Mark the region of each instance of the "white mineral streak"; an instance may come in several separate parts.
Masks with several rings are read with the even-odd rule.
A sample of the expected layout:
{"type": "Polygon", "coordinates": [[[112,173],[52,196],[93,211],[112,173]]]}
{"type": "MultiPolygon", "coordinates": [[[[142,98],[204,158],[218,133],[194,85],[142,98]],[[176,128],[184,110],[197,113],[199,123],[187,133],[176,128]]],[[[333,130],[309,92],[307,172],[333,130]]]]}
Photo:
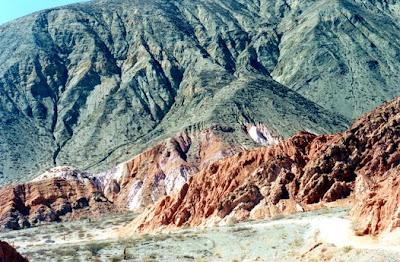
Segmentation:
{"type": "Polygon", "coordinates": [[[279,143],[279,139],[273,136],[272,134],[265,126],[261,125],[253,125],[249,127],[248,128],[248,133],[249,135],[255,142],[264,146],[273,145],[279,143]]]}
{"type": "Polygon", "coordinates": [[[127,202],[127,206],[129,210],[136,210],[140,208],[141,207],[141,203],[143,198],[142,194],[143,188],[143,182],[141,181],[136,181],[131,187],[128,195],[127,202]]]}

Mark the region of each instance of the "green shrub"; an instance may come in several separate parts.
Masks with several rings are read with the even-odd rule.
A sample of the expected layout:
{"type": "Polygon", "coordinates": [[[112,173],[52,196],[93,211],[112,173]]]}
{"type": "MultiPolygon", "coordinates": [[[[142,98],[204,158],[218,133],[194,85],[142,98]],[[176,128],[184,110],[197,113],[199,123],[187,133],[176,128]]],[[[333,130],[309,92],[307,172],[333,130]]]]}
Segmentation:
{"type": "Polygon", "coordinates": [[[87,251],[88,249],[91,253],[93,257],[94,256],[98,255],[99,251],[103,249],[107,246],[109,245],[109,243],[101,242],[92,242],[87,245],[87,251]]]}

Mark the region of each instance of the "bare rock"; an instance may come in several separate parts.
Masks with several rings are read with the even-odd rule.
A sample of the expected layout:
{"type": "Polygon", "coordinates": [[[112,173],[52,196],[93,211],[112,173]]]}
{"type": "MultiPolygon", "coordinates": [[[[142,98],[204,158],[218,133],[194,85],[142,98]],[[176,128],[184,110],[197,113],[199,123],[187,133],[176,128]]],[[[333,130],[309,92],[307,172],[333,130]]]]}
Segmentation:
{"type": "Polygon", "coordinates": [[[28,262],[28,259],[19,254],[15,248],[10,245],[6,242],[2,241],[0,241],[0,260],[6,262],[28,262]]]}

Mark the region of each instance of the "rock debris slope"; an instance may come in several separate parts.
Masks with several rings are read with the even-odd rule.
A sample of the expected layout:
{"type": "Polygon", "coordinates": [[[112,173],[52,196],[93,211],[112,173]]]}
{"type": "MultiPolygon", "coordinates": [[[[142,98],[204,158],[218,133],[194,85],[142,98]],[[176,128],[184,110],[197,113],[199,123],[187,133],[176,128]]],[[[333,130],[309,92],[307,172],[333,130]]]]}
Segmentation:
{"type": "Polygon", "coordinates": [[[399,4],[395,1],[347,0],[335,1],[312,1],[170,0],[113,0],[109,1],[96,1],[41,11],[0,26],[0,182],[25,181],[53,166],[70,165],[89,171],[104,170],[141,152],[158,142],[180,132],[203,130],[217,124],[231,130],[240,147],[251,148],[257,144],[242,130],[248,125],[264,124],[274,136],[286,138],[301,130],[319,134],[338,131],[345,128],[349,120],[398,94],[399,49],[399,4]]]}

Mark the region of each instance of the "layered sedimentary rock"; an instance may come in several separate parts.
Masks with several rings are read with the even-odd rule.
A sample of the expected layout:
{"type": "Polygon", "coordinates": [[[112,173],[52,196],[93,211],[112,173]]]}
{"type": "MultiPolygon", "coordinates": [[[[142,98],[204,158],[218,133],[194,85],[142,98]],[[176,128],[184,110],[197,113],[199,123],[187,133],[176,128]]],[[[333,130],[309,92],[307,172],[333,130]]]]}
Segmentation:
{"type": "MultiPolygon", "coordinates": [[[[346,128],[348,120],[397,95],[400,64],[399,29],[399,5],[396,1],[348,0],[333,1],[319,0],[302,1],[238,0],[172,0],[120,0],[102,1],[98,0],[80,4],[41,11],[0,26],[0,162],[0,184],[16,181],[26,181],[54,166],[69,165],[85,171],[97,172],[111,168],[118,162],[125,161],[165,139],[188,129],[202,130],[219,123],[235,129],[237,140],[246,140],[240,136],[243,126],[263,124],[279,136],[286,138],[301,130],[317,133],[331,133],[346,128]]],[[[257,144],[244,141],[243,146],[250,148],[257,144]]]]}
{"type": "Polygon", "coordinates": [[[60,221],[66,217],[95,216],[99,214],[108,212],[114,208],[112,204],[95,185],[93,179],[77,171],[64,167],[63,173],[58,170],[54,172],[60,172],[53,178],[28,183],[14,186],[7,186],[0,189],[0,193],[2,197],[0,200],[0,222],[1,228],[14,229],[18,229],[45,222],[60,221]]]}
{"type": "Polygon", "coordinates": [[[66,167],[54,168],[29,183],[1,188],[0,193],[4,196],[0,201],[0,223],[7,228],[21,228],[44,221],[52,221],[127,209],[138,211],[155,203],[153,207],[146,210],[132,225],[131,229],[145,231],[166,227],[195,226],[210,223],[265,218],[277,215],[310,209],[315,204],[335,201],[353,194],[356,202],[353,212],[359,234],[377,234],[386,230],[390,231],[399,226],[399,192],[398,169],[400,162],[399,144],[400,140],[399,120],[400,102],[399,98],[358,119],[348,131],[332,135],[318,135],[302,132],[284,141],[274,138],[266,127],[261,125],[244,127],[242,132],[259,142],[268,141],[267,146],[245,151],[235,139],[230,139],[231,129],[219,126],[199,132],[180,133],[131,159],[105,172],[93,174],[66,167]]]}
{"type": "Polygon", "coordinates": [[[169,227],[194,226],[227,219],[265,218],[275,214],[307,209],[310,204],[333,201],[355,194],[356,204],[352,212],[359,234],[376,234],[399,227],[399,202],[400,129],[400,98],[399,98],[365,115],[355,122],[347,132],[329,136],[318,136],[308,133],[300,133],[278,145],[242,152],[214,163],[202,170],[187,182],[177,194],[165,197],[132,223],[133,230],[145,231],[169,227]]]}
{"type": "Polygon", "coordinates": [[[5,262],[28,262],[28,259],[27,259],[19,254],[15,248],[10,245],[6,242],[2,241],[0,241],[0,261],[5,262]]]}
{"type": "MultiPolygon", "coordinates": [[[[226,137],[229,133],[227,129],[215,126],[213,128],[194,133],[180,133],[175,136],[160,143],[130,160],[119,164],[115,167],[104,172],[94,174],[82,171],[66,166],[52,168],[28,183],[0,188],[0,192],[3,197],[0,201],[0,224],[1,228],[16,229],[27,227],[44,222],[58,221],[86,216],[96,216],[102,213],[124,211],[131,210],[137,212],[154,203],[161,197],[178,191],[188,181],[190,177],[209,164],[243,150],[236,141],[231,141],[226,137]]],[[[266,140],[267,129],[259,125],[257,129],[260,137],[266,140]]],[[[273,144],[278,140],[270,138],[268,143],[273,144]]]]}
{"type": "Polygon", "coordinates": [[[122,208],[127,208],[130,210],[139,211],[153,203],[163,196],[171,194],[179,190],[188,181],[190,177],[209,164],[243,150],[234,140],[226,139],[229,134],[229,130],[216,126],[199,132],[185,133],[180,133],[154,146],[148,150],[108,171],[92,175],[104,195],[118,206],[122,208]]]}
{"type": "MultiPolygon", "coordinates": [[[[321,137],[308,133],[301,133],[277,145],[243,152],[231,157],[223,159],[212,164],[195,175],[177,194],[169,196],[163,199],[139,218],[139,230],[155,229],[165,226],[183,226],[187,225],[194,226],[205,224],[218,218],[223,219],[228,216],[234,216],[236,220],[247,218],[262,218],[283,212],[289,207],[288,213],[295,210],[292,208],[298,208],[296,204],[304,204],[318,202],[324,197],[325,192],[321,192],[317,187],[313,190],[308,190],[310,182],[303,177],[306,165],[317,149],[326,143],[329,137],[321,137]],[[301,199],[296,196],[302,195],[301,199]]],[[[347,191],[347,195],[330,196],[332,201],[347,196],[351,191],[352,183],[347,183],[339,179],[333,179],[325,190],[334,189],[334,183],[344,182],[344,187],[347,191]]]]}

